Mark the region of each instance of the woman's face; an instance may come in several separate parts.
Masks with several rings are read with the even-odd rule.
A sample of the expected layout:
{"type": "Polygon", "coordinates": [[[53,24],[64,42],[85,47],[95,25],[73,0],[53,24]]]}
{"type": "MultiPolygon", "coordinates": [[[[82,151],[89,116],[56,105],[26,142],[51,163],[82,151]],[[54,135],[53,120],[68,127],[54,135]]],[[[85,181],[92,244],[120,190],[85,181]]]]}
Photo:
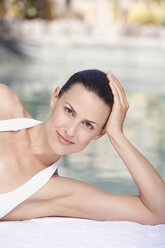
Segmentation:
{"type": "Polygon", "coordinates": [[[91,140],[98,138],[104,134],[103,127],[105,124],[110,113],[110,109],[96,94],[85,89],[86,88],[82,85],[78,83],[73,86],[58,99],[59,88],[56,89],[51,99],[51,103],[52,113],[46,124],[49,144],[52,150],[57,154],[61,155],[73,153],[78,152],[82,150],[88,145],[91,140]]]}

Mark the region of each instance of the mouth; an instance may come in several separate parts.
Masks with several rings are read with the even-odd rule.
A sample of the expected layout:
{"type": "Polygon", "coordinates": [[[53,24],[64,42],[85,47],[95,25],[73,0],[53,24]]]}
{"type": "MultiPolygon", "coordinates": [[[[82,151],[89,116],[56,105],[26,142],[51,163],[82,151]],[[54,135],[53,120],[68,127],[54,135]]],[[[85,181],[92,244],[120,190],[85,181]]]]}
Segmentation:
{"type": "Polygon", "coordinates": [[[69,145],[74,144],[74,143],[70,141],[65,138],[60,134],[57,132],[57,135],[60,142],[65,145],[69,145]]]}

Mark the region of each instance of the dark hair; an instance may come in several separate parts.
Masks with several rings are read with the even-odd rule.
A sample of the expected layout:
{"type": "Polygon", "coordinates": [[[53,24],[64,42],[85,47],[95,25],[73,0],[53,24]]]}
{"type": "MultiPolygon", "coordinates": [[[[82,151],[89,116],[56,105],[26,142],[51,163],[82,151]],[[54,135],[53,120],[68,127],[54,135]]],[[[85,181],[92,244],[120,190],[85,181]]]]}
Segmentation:
{"type": "Polygon", "coordinates": [[[111,90],[109,86],[108,80],[105,73],[99,70],[93,69],[89,69],[91,70],[86,70],[78,72],[72,75],[66,83],[64,84],[59,93],[59,98],[66,92],[74,85],[78,83],[82,84],[86,89],[92,92],[93,92],[103,100],[105,104],[106,104],[111,108],[112,108],[113,102],[113,95],[111,90]]]}

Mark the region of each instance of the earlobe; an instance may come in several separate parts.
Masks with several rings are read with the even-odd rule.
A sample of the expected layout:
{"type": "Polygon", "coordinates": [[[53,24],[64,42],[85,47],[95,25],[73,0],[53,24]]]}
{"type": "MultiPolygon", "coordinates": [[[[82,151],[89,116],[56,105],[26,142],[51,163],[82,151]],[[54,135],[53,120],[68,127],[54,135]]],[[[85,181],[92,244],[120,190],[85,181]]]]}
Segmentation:
{"type": "Polygon", "coordinates": [[[106,131],[104,128],[97,136],[93,138],[93,140],[97,140],[98,139],[104,135],[105,135],[106,131]]]}
{"type": "Polygon", "coordinates": [[[57,87],[54,91],[52,96],[50,100],[50,108],[53,109],[58,98],[59,93],[60,91],[60,87],[57,87]]]}

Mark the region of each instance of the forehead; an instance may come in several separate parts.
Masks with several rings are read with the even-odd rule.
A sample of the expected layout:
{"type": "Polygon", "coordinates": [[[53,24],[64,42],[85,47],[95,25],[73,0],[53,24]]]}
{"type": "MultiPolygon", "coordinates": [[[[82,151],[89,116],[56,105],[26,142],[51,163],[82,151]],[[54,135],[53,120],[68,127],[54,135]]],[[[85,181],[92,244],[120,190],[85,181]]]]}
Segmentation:
{"type": "Polygon", "coordinates": [[[78,84],[73,85],[69,90],[62,95],[61,100],[65,102],[70,104],[78,114],[85,118],[95,122],[100,123],[100,122],[104,124],[107,119],[110,112],[110,109],[108,105],[104,103],[104,101],[98,96],[95,93],[88,90],[81,84],[77,83],[78,84]]]}

